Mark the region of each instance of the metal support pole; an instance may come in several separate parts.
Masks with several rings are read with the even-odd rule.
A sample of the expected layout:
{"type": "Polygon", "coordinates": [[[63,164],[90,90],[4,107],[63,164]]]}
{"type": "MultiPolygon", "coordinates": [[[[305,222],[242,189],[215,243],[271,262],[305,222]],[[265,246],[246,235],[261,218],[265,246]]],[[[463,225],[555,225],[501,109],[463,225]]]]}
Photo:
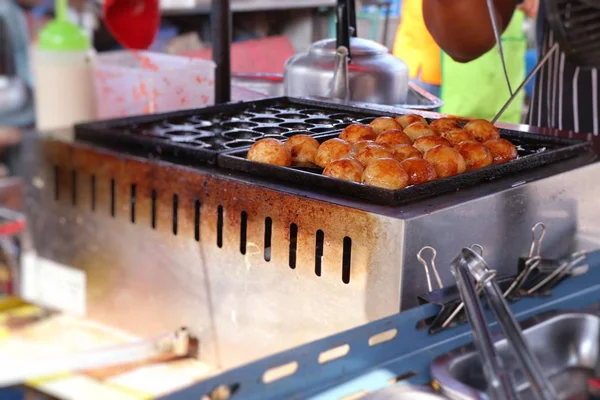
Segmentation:
{"type": "Polygon", "coordinates": [[[212,0],[211,13],[212,47],[213,60],[216,64],[215,77],[215,101],[217,104],[230,102],[231,98],[231,52],[232,30],[232,18],[229,0],[212,0]]]}

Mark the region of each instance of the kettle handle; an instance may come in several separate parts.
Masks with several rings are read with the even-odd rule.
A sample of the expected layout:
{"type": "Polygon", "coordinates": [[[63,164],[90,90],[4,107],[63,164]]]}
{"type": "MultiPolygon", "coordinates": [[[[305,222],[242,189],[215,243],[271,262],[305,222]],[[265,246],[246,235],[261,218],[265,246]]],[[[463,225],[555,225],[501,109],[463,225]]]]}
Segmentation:
{"type": "Polygon", "coordinates": [[[336,51],[335,60],[335,66],[334,75],[330,85],[330,97],[340,99],[344,101],[349,101],[350,97],[350,92],[348,71],[349,53],[348,49],[344,46],[339,46],[336,51]]]}

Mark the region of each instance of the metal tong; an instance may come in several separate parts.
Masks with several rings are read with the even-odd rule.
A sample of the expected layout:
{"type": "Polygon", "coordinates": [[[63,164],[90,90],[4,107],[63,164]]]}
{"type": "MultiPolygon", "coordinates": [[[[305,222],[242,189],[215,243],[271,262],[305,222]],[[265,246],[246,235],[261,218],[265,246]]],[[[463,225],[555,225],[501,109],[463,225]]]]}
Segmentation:
{"type": "Polygon", "coordinates": [[[488,267],[484,259],[470,248],[464,248],[461,252],[451,263],[451,271],[456,278],[459,291],[465,306],[467,316],[472,328],[475,344],[482,357],[483,370],[489,384],[488,389],[488,395],[491,399],[508,400],[517,398],[514,388],[503,366],[502,361],[496,353],[483,311],[482,305],[476,292],[472,277],[480,284],[488,304],[506,337],[530,382],[533,395],[539,400],[553,400],[558,398],[553,388],[543,373],[537,360],[529,348],[522,334],[520,327],[511,312],[500,289],[494,280],[496,272],[488,267]]]}

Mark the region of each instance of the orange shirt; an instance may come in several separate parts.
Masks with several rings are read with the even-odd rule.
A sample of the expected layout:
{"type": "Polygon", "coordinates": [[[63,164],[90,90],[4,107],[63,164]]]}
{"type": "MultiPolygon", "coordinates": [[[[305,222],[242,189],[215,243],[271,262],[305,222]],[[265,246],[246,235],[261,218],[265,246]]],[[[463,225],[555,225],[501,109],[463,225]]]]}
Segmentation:
{"type": "Polygon", "coordinates": [[[422,10],[423,0],[403,0],[402,8],[401,19],[396,35],[393,51],[393,54],[406,62],[409,68],[409,73],[411,78],[415,78],[419,77],[421,81],[431,84],[440,85],[442,80],[441,71],[441,50],[429,32],[425,24],[422,10]]]}

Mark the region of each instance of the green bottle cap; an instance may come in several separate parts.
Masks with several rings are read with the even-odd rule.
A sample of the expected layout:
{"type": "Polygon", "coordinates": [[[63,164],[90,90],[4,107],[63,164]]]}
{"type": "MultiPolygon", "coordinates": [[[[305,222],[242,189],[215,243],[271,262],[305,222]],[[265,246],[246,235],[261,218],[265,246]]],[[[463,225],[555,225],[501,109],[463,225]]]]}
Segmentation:
{"type": "Polygon", "coordinates": [[[38,46],[40,49],[48,51],[83,51],[91,48],[91,42],[85,31],[77,25],[72,23],[67,20],[68,0],[55,0],[55,10],[56,18],[44,27],[40,34],[38,46]]]}

